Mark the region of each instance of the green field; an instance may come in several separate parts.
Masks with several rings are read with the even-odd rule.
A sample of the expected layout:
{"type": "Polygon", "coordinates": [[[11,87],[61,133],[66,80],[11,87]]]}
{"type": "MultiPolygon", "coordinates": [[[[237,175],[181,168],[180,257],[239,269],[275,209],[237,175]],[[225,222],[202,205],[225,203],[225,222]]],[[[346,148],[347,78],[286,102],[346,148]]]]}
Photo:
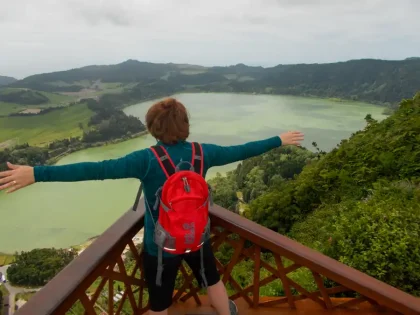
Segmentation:
{"type": "MultiPolygon", "coordinates": [[[[27,109],[43,109],[53,107],[64,107],[68,105],[68,101],[66,102],[51,102],[39,105],[22,105],[14,103],[12,103],[0,102],[0,116],[6,116],[10,114],[17,113],[23,111],[27,109]]],[[[60,97],[60,95],[57,96],[60,97]]]]}
{"type": "MultiPolygon", "coordinates": [[[[41,91],[35,91],[42,94],[50,99],[50,103],[54,103],[67,102],[72,100],[72,98],[68,96],[60,94],[47,92],[41,91]]],[[[29,89],[15,88],[3,88],[1,89],[0,90],[0,94],[7,94],[18,91],[23,90],[27,90],[29,89]]]]}
{"type": "Polygon", "coordinates": [[[73,99],[75,98],[70,96],[54,93],[52,93],[40,91],[40,93],[44,95],[50,99],[49,104],[57,105],[62,105],[62,103],[66,103],[66,104],[76,99],[73,99]]]}
{"type": "MultiPolygon", "coordinates": [[[[76,100],[76,97],[72,96],[46,92],[41,91],[37,91],[45,96],[49,99],[48,103],[37,105],[25,105],[13,103],[0,102],[0,116],[4,116],[22,111],[26,109],[37,108],[44,108],[60,106],[66,106],[72,101],[76,100]]],[[[20,90],[22,89],[16,88],[4,88],[0,90],[0,94],[7,94],[20,90]]]]}
{"type": "Polygon", "coordinates": [[[0,116],[4,116],[13,113],[18,112],[26,108],[21,105],[12,103],[0,102],[0,116]]]}
{"type": "MultiPolygon", "coordinates": [[[[37,105],[27,105],[12,103],[0,102],[0,116],[6,116],[13,113],[17,113],[25,110],[26,109],[39,109],[62,106],[66,106],[70,103],[79,99],[100,96],[104,94],[118,94],[124,92],[124,90],[130,89],[136,85],[136,83],[130,83],[126,84],[118,82],[99,83],[98,85],[99,89],[90,89],[93,83],[87,80],[77,81],[70,84],[62,81],[51,82],[50,84],[56,86],[63,86],[80,85],[86,88],[78,92],[53,93],[33,90],[42,94],[49,99],[48,103],[37,105]]],[[[19,88],[0,88],[0,94],[5,94],[14,92],[23,89],[19,88]]]]}
{"type": "MultiPolygon", "coordinates": [[[[94,79],[93,81],[87,80],[81,80],[79,81],[70,82],[58,81],[48,82],[48,84],[55,86],[61,87],[76,86],[82,86],[82,87],[87,89],[92,88],[92,87],[96,82],[94,79]]],[[[102,90],[107,89],[112,89],[120,86],[124,84],[123,83],[117,82],[109,82],[103,83],[105,82],[100,82],[98,87],[102,90]]]]}
{"type": "Polygon", "coordinates": [[[205,70],[195,69],[187,69],[185,70],[181,70],[180,73],[184,75],[195,75],[205,73],[208,71],[204,69],[205,70]]]}
{"type": "Polygon", "coordinates": [[[18,143],[23,143],[27,142],[32,145],[45,145],[52,141],[67,138],[71,136],[78,136],[82,135],[82,130],[78,127],[81,122],[85,127],[93,113],[85,104],[81,104],[60,109],[42,115],[26,116],[0,117],[0,143],[12,139],[17,139],[18,143]]]}
{"type": "Polygon", "coordinates": [[[125,89],[129,89],[136,85],[132,83],[128,84],[118,83],[120,82],[116,82],[114,83],[101,83],[100,86],[100,90],[94,93],[95,96],[100,96],[104,94],[118,94],[124,92],[125,89]]]}
{"type": "Polygon", "coordinates": [[[62,87],[76,85],[82,86],[86,88],[90,87],[92,83],[90,80],[79,80],[81,81],[77,81],[70,83],[62,81],[58,81],[48,82],[48,84],[55,86],[62,87]]]}
{"type": "Polygon", "coordinates": [[[14,262],[15,258],[13,255],[6,254],[0,253],[0,266],[2,266],[10,264],[14,262]]]}
{"type": "Polygon", "coordinates": [[[71,97],[78,99],[81,98],[88,98],[98,96],[105,94],[118,94],[124,92],[124,90],[133,88],[137,83],[127,83],[129,84],[118,82],[100,82],[84,80],[82,81],[76,81],[71,83],[61,82],[63,81],[50,82],[49,84],[57,86],[71,86],[75,85],[79,86],[83,86],[83,89],[77,92],[62,92],[62,94],[71,97]]]}

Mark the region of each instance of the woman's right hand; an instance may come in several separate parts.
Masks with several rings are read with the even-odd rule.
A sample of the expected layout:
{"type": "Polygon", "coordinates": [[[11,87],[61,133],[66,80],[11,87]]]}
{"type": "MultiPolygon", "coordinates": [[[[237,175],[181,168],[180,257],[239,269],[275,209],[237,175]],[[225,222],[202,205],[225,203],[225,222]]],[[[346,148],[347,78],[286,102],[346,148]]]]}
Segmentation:
{"type": "Polygon", "coordinates": [[[11,193],[29,185],[33,184],[35,182],[34,173],[34,169],[30,166],[26,166],[14,165],[8,162],[7,165],[10,170],[6,171],[0,172],[0,190],[9,189],[5,192],[11,193]]]}
{"type": "Polygon", "coordinates": [[[304,134],[300,132],[296,131],[291,131],[280,134],[280,138],[283,146],[290,145],[301,146],[301,144],[304,139],[304,134]]]}

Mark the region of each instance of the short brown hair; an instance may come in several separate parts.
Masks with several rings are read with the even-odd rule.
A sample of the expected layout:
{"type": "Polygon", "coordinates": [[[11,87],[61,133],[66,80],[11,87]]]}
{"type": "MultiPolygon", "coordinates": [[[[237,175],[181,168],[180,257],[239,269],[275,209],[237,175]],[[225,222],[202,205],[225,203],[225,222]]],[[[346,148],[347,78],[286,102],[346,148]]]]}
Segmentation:
{"type": "Polygon", "coordinates": [[[180,102],[173,98],[167,98],[152,105],[149,109],[146,115],[146,122],[147,128],[153,137],[167,144],[172,144],[177,142],[186,140],[189,135],[189,118],[188,113],[184,105],[180,102]]]}

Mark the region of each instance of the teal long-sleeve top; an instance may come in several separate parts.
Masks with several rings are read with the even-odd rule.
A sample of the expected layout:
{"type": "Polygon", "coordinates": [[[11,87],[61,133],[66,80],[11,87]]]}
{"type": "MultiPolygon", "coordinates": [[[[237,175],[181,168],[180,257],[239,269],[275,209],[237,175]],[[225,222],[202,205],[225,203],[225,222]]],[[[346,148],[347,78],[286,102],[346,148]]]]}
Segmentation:
{"type": "MultiPolygon", "coordinates": [[[[145,206],[151,205],[151,211],[146,211],[145,218],[144,249],[150,254],[157,256],[157,247],[153,241],[154,225],[158,218],[158,211],[153,211],[153,206],[156,200],[155,192],[166,182],[166,177],[152,151],[148,148],[133,152],[121,158],[96,162],[87,162],[56,166],[38,166],[34,167],[35,182],[70,182],[94,180],[119,179],[128,178],[138,178],[143,184],[143,190],[145,198],[145,206]]],[[[220,166],[243,160],[262,154],[282,145],[280,137],[276,136],[264,140],[249,142],[241,145],[227,146],[221,146],[213,144],[202,144],[204,160],[204,168],[203,172],[204,176],[211,167],[220,166]]],[[[158,142],[158,145],[164,145],[175,165],[182,161],[190,161],[192,154],[192,147],[190,142],[184,141],[169,145],[158,142]]],[[[173,256],[164,251],[164,256],[173,256]]]]}

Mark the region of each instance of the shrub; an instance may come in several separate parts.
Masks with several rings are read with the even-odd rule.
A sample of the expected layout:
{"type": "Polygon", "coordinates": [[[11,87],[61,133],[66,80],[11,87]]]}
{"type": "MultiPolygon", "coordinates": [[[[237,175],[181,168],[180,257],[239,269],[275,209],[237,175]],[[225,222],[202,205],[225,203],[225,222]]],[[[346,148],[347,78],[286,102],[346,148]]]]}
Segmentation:
{"type": "Polygon", "coordinates": [[[291,236],[304,244],[316,249],[337,260],[404,291],[420,296],[420,189],[409,182],[399,182],[393,183],[382,182],[374,184],[375,189],[364,201],[349,201],[334,205],[329,205],[317,210],[304,221],[295,225],[292,230],[291,236]]]}
{"type": "Polygon", "coordinates": [[[375,183],[381,180],[393,181],[404,180],[416,181],[420,176],[420,93],[413,99],[402,101],[398,110],[391,116],[379,123],[367,115],[366,119],[367,125],[365,129],[354,134],[349,140],[345,140],[336,148],[324,156],[318,161],[311,161],[294,180],[288,181],[278,187],[270,187],[269,192],[257,198],[250,204],[250,208],[247,214],[248,218],[281,233],[287,233],[295,222],[299,221],[317,209],[322,205],[335,204],[349,200],[361,200],[367,196],[375,183]]]}

